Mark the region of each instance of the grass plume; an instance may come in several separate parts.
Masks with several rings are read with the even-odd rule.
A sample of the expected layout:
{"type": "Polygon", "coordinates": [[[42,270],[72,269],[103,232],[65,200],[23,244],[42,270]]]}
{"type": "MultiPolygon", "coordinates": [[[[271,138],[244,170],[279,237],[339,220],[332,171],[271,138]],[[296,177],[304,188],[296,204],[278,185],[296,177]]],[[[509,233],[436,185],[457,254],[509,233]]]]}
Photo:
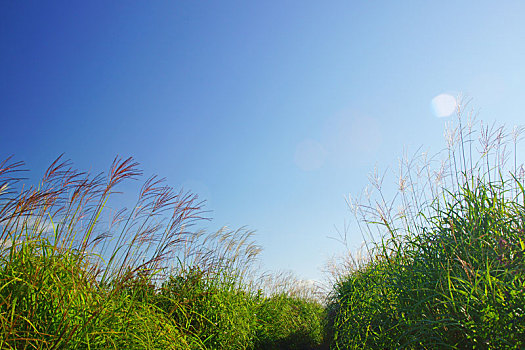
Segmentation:
{"type": "Polygon", "coordinates": [[[484,349],[523,348],[525,340],[525,296],[523,288],[525,266],[522,258],[525,251],[525,215],[523,166],[517,163],[517,146],[522,128],[515,128],[511,134],[503,127],[475,122],[475,113],[466,109],[468,103],[464,101],[457,106],[455,124],[448,124],[445,133],[447,149],[433,157],[418,151],[416,156],[402,158],[397,176],[397,193],[389,200],[384,189],[384,176],[375,171],[371,177],[369,191],[356,200],[350,198],[349,203],[366,241],[361,259],[348,258],[347,269],[337,273],[335,286],[328,309],[330,334],[333,349],[422,349],[484,349]]]}
{"type": "Polygon", "coordinates": [[[256,285],[257,273],[255,262],[261,248],[253,241],[253,232],[245,229],[231,230],[224,228],[212,234],[194,227],[199,221],[206,220],[202,202],[192,193],[173,190],[163,179],[153,176],[144,181],[132,209],[112,209],[112,200],[123,182],[140,179],[143,173],[132,158],[115,158],[107,174],[92,175],[74,169],[71,162],[60,156],[47,170],[38,186],[26,186],[22,177],[24,164],[7,159],[0,164],[0,349],[264,349],[273,344],[283,344],[282,327],[292,330],[285,335],[288,348],[318,345],[323,309],[311,300],[262,294],[256,285]],[[275,315],[272,310],[286,310],[294,311],[275,315]],[[312,319],[317,320],[316,326],[306,327],[312,319]]]}

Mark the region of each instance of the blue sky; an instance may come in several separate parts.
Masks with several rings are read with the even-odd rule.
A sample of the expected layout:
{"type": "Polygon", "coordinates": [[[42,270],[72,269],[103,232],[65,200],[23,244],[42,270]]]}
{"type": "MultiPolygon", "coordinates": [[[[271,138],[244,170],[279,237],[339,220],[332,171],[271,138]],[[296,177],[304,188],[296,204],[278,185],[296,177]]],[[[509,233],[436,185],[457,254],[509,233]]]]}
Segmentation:
{"type": "MultiPolygon", "coordinates": [[[[419,145],[437,151],[444,147],[442,132],[446,118],[438,118],[432,113],[431,100],[439,94],[467,94],[483,119],[511,125],[523,123],[525,106],[525,3],[518,1],[352,1],[166,2],[94,1],[71,2],[5,1],[0,4],[0,155],[23,160],[36,178],[62,152],[82,170],[100,171],[108,168],[115,155],[133,156],[141,165],[146,175],[157,174],[167,178],[171,185],[197,191],[207,202],[213,219],[208,228],[247,226],[257,231],[256,239],[263,247],[262,261],[267,269],[293,269],[301,278],[320,279],[323,263],[343,247],[329,238],[350,216],[343,197],[360,191],[367,184],[367,175],[374,166],[394,166],[404,147],[415,151],[419,145]]],[[[349,232],[351,244],[360,246],[361,233],[349,232]]]]}

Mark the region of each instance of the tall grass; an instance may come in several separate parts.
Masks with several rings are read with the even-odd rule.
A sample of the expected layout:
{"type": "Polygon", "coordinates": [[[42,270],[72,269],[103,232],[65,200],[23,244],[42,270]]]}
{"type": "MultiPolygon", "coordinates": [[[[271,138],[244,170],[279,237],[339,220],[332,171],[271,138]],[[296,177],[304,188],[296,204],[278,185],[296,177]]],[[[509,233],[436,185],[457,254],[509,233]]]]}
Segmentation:
{"type": "Polygon", "coordinates": [[[130,347],[166,347],[185,341],[177,326],[150,304],[141,303],[136,294],[126,292],[140,279],[152,280],[155,274],[161,272],[177,254],[178,248],[190,234],[186,228],[201,216],[200,205],[192,194],[176,193],[154,177],[146,181],[133,210],[117,212],[107,229],[102,229],[101,220],[110,197],[122,181],[138,177],[141,173],[131,159],[115,159],[107,177],[100,175],[93,177],[73,169],[70,163],[59,158],[48,169],[38,187],[16,189],[22,164],[5,161],[0,168],[1,181],[0,214],[2,250],[0,254],[0,315],[2,327],[0,338],[1,348],[120,348],[125,344],[130,347]]]}
{"type": "Polygon", "coordinates": [[[254,263],[261,248],[254,243],[251,231],[223,229],[213,234],[195,228],[194,224],[205,218],[201,203],[194,194],[174,190],[157,177],[148,178],[140,189],[135,205],[130,209],[112,209],[112,199],[122,182],[140,178],[142,173],[132,159],[115,159],[106,177],[102,174],[94,176],[75,170],[70,163],[59,158],[52,164],[37,187],[28,187],[24,184],[22,163],[5,160],[0,166],[0,348],[4,349],[258,349],[282,342],[283,334],[287,337],[284,349],[319,346],[323,311],[318,302],[304,298],[262,293],[254,263]]]}
{"type": "Polygon", "coordinates": [[[516,127],[510,134],[504,128],[475,123],[474,113],[465,113],[461,103],[457,111],[456,126],[449,125],[445,134],[448,146],[445,152],[431,158],[424,154],[418,158],[404,158],[397,179],[398,193],[388,201],[383,186],[385,177],[376,173],[371,177],[371,190],[359,200],[349,201],[367,241],[361,259],[347,258],[346,272],[339,274],[329,307],[329,330],[334,349],[395,349],[399,348],[428,349],[480,349],[523,348],[525,344],[525,265],[523,257],[525,250],[525,220],[523,167],[518,165],[516,155],[520,129],[516,127]],[[509,144],[514,153],[507,153],[509,144]]]}

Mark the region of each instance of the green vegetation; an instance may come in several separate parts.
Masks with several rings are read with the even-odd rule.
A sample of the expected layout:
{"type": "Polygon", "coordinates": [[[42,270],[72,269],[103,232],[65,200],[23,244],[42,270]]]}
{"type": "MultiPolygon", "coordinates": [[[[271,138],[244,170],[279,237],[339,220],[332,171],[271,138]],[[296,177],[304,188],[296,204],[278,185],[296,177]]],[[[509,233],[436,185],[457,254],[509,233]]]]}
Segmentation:
{"type": "Polygon", "coordinates": [[[69,162],[56,161],[48,170],[37,188],[24,188],[20,177],[21,165],[7,159],[0,167],[0,349],[268,349],[276,347],[294,349],[314,348],[320,344],[324,311],[315,298],[286,288],[269,289],[258,276],[253,264],[260,249],[252,241],[251,232],[244,230],[232,231],[225,229],[213,234],[191,230],[193,224],[202,218],[201,204],[195,196],[181,192],[177,193],[155,177],[148,179],[141,189],[135,207],[130,210],[113,210],[111,199],[117,186],[125,180],[139,177],[141,173],[131,159],[114,161],[108,176],[90,176],[73,169],[69,162]]]}
{"type": "Polygon", "coordinates": [[[251,231],[223,229],[212,234],[194,229],[204,214],[195,195],[174,191],[156,177],[149,178],[141,188],[134,208],[114,210],[113,195],[122,182],[142,176],[132,159],[115,160],[107,177],[78,172],[59,158],[48,170],[37,187],[24,187],[20,174],[22,164],[6,160],[0,166],[0,349],[328,349],[473,349],[525,348],[525,196],[523,167],[518,167],[516,154],[520,128],[507,135],[504,129],[480,125],[480,137],[477,141],[471,114],[466,119],[458,108],[458,126],[447,129],[448,148],[443,156],[414,158],[402,162],[397,178],[398,192],[391,201],[386,200],[385,175],[371,176],[372,191],[367,191],[364,200],[349,201],[366,240],[360,257],[349,256],[339,264],[333,289],[326,302],[314,288],[287,275],[261,275],[255,264],[260,249],[253,241],[251,231]],[[508,145],[512,145],[514,158],[505,152],[508,145]]]}
{"type": "Polygon", "coordinates": [[[346,272],[339,275],[329,306],[329,331],[334,349],[521,349],[525,347],[525,220],[523,168],[518,169],[515,155],[510,157],[505,148],[510,142],[515,153],[520,129],[507,134],[504,128],[487,127],[480,123],[480,140],[474,140],[474,124],[469,117],[466,122],[458,109],[458,126],[447,131],[449,146],[444,158],[433,158],[439,162],[438,172],[433,170],[433,161],[423,158],[403,162],[398,178],[399,194],[391,201],[386,201],[383,189],[383,176],[372,176],[372,185],[376,192],[360,201],[351,201],[352,206],[365,234],[375,235],[375,240],[368,239],[363,258],[348,261],[346,272]],[[475,149],[481,150],[479,156],[475,156],[475,149]]]}

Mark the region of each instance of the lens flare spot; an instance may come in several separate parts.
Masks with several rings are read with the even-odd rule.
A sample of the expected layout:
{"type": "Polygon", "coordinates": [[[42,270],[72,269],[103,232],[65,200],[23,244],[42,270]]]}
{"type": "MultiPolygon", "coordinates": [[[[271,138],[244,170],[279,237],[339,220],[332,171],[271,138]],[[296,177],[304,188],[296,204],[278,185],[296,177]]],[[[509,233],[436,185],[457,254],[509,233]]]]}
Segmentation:
{"type": "Polygon", "coordinates": [[[302,141],[297,145],[294,157],[295,164],[301,169],[305,171],[312,171],[321,168],[324,163],[326,154],[324,149],[322,145],[318,142],[311,139],[307,139],[302,141]]]}
{"type": "Polygon", "coordinates": [[[341,111],[341,112],[327,120],[323,132],[322,143],[326,146],[328,157],[327,161],[338,166],[347,166],[350,162],[368,162],[371,158],[375,158],[383,144],[383,125],[378,118],[365,115],[358,112],[350,111],[341,111]]]}
{"type": "Polygon", "coordinates": [[[457,102],[455,97],[449,94],[444,93],[437,96],[433,98],[431,103],[433,112],[437,117],[447,117],[453,114],[457,106],[457,102]]]}

